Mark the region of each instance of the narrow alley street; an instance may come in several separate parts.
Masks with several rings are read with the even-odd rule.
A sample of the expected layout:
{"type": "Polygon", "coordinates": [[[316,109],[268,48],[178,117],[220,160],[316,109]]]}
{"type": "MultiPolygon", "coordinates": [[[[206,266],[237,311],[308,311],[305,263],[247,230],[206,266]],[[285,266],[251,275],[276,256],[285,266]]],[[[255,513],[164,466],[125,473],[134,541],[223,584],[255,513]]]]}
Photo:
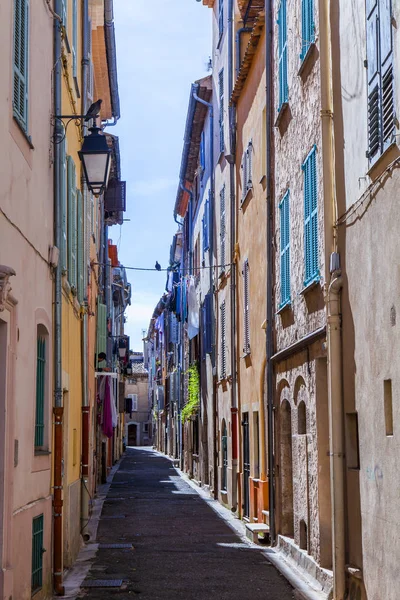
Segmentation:
{"type": "Polygon", "coordinates": [[[173,467],[171,461],[148,448],[128,448],[115,475],[103,507],[98,533],[99,549],[91,569],[82,585],[81,598],[102,599],[115,597],[122,599],[138,596],[143,600],[193,599],[200,600],[219,599],[240,600],[292,600],[294,596],[292,589],[286,581],[267,560],[261,549],[244,543],[233,531],[179,475],[173,467]],[[105,588],[85,587],[98,579],[123,580],[114,582],[119,587],[105,588]],[[112,544],[127,545],[118,549],[104,546],[112,544]]]}

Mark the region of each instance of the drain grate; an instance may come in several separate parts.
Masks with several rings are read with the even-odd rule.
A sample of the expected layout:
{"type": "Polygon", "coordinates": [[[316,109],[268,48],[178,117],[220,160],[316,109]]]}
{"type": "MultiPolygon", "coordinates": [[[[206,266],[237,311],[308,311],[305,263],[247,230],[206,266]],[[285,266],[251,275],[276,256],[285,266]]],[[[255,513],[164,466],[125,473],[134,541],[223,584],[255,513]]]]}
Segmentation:
{"type": "Polygon", "coordinates": [[[123,579],[112,579],[110,580],[88,580],[83,582],[82,587],[100,588],[105,587],[109,588],[114,587],[116,588],[121,587],[123,579]]]}
{"type": "Polygon", "coordinates": [[[119,549],[132,548],[133,544],[131,543],[100,543],[99,545],[99,549],[119,549]]]}

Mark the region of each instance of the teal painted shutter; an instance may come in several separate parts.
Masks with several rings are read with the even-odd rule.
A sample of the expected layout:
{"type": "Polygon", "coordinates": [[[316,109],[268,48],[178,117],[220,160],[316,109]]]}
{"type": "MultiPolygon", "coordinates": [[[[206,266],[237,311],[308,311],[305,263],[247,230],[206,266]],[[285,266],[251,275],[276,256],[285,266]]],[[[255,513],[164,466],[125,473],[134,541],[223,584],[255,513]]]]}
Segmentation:
{"type": "Polygon", "coordinates": [[[72,73],[74,78],[77,78],[77,62],[78,40],[78,13],[77,0],[72,0],[72,73]]]}
{"type": "Polygon", "coordinates": [[[84,241],[84,210],[82,194],[80,190],[77,190],[76,198],[77,198],[77,237],[77,290],[78,300],[81,304],[84,299],[84,295],[85,291],[84,286],[84,272],[85,268],[84,259],[84,250],[85,246],[84,241]]]}
{"type": "Polygon", "coordinates": [[[221,188],[220,197],[220,261],[219,259],[220,265],[220,269],[221,273],[225,271],[226,253],[226,224],[225,215],[226,217],[225,208],[225,185],[221,188]]]}
{"type": "Polygon", "coordinates": [[[314,147],[309,154],[302,166],[304,177],[304,200],[305,230],[305,279],[304,284],[307,285],[312,281],[318,278],[319,274],[318,261],[318,213],[317,190],[316,167],[316,148],[314,147]]]}
{"type": "Polygon", "coordinates": [[[61,4],[62,10],[61,9],[62,14],[61,15],[64,27],[67,28],[67,14],[68,4],[68,0],[61,0],[61,4]]]}
{"type": "Polygon", "coordinates": [[[68,280],[72,288],[76,289],[77,285],[77,212],[76,175],[75,164],[71,156],[67,156],[67,172],[68,184],[67,188],[68,194],[68,280]]]}
{"type": "Polygon", "coordinates": [[[226,353],[226,305],[224,300],[220,307],[220,321],[221,343],[220,378],[222,379],[226,377],[226,369],[227,365],[226,364],[227,360],[226,353]]]}
{"type": "Polygon", "coordinates": [[[38,336],[37,341],[36,381],[36,405],[35,428],[35,447],[42,447],[44,444],[44,431],[45,425],[44,421],[45,391],[46,352],[46,347],[45,338],[38,336]]]}
{"type": "Polygon", "coordinates": [[[32,573],[31,584],[32,592],[36,592],[42,587],[43,579],[43,554],[44,550],[43,545],[44,519],[43,513],[33,519],[32,526],[32,573]]]}
{"type": "Polygon", "coordinates": [[[302,47],[300,56],[301,60],[303,60],[310,46],[315,40],[315,34],[314,11],[314,4],[313,0],[302,0],[302,47]]]}
{"type": "Polygon", "coordinates": [[[290,193],[288,189],[279,206],[280,210],[280,257],[281,265],[280,263],[281,283],[281,297],[280,308],[284,306],[290,302],[290,205],[289,203],[290,193]]]}
{"type": "Polygon", "coordinates": [[[220,108],[219,119],[220,141],[220,152],[224,152],[224,93],[224,73],[223,68],[219,73],[219,90],[220,108]]]}
{"type": "Polygon", "coordinates": [[[250,351],[250,333],[249,310],[249,268],[248,259],[244,263],[243,272],[242,270],[243,278],[243,314],[244,318],[243,323],[243,329],[244,333],[243,338],[244,342],[243,347],[243,352],[247,355],[250,351]]]}
{"type": "Polygon", "coordinates": [[[97,356],[102,352],[106,353],[107,347],[107,320],[106,305],[101,303],[98,298],[97,307],[97,356]]]}
{"type": "Polygon", "coordinates": [[[29,85],[28,81],[29,33],[29,5],[28,0],[14,0],[14,38],[13,61],[13,113],[25,131],[28,132],[28,99],[29,85]]]}
{"type": "Polygon", "coordinates": [[[67,182],[67,166],[65,146],[65,138],[60,145],[60,152],[61,156],[60,160],[61,164],[60,169],[60,191],[61,213],[62,224],[61,255],[61,260],[62,270],[65,275],[68,263],[67,258],[67,182]]]}
{"type": "Polygon", "coordinates": [[[279,103],[278,110],[280,110],[283,104],[288,101],[288,70],[287,47],[287,28],[286,5],[286,0],[281,0],[278,16],[278,45],[279,67],[279,103]]]}

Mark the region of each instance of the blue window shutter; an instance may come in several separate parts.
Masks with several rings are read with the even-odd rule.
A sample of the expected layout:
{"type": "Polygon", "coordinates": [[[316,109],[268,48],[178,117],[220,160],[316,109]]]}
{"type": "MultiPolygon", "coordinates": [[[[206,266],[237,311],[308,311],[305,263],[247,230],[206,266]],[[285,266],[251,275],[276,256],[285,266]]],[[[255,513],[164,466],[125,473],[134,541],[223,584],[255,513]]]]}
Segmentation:
{"type": "Polygon", "coordinates": [[[201,135],[200,152],[200,165],[203,172],[204,172],[205,168],[205,134],[203,130],[201,135]]]}
{"type": "Polygon", "coordinates": [[[219,93],[220,107],[219,118],[220,140],[220,152],[223,152],[225,147],[224,144],[224,73],[223,68],[219,73],[219,93]]]}
{"type": "Polygon", "coordinates": [[[62,10],[61,9],[62,14],[61,15],[63,24],[66,29],[67,27],[67,19],[68,13],[67,15],[68,5],[68,0],[61,0],[61,4],[62,10]]]}
{"type": "Polygon", "coordinates": [[[307,285],[318,278],[319,274],[318,259],[318,209],[317,186],[316,161],[316,148],[315,145],[302,165],[304,181],[304,224],[305,230],[304,234],[305,254],[305,279],[304,284],[307,285]]]}
{"type": "Polygon", "coordinates": [[[290,302],[290,205],[289,203],[290,193],[288,189],[279,206],[280,210],[280,257],[281,265],[280,263],[281,285],[281,297],[280,308],[281,308],[290,302]]]}
{"type": "Polygon", "coordinates": [[[212,352],[212,297],[211,293],[206,294],[204,302],[205,312],[205,352],[209,354],[212,352]]]}
{"type": "Polygon", "coordinates": [[[220,259],[219,257],[220,271],[221,273],[225,271],[226,253],[226,231],[225,208],[225,185],[221,188],[220,197],[220,259]]]}
{"type": "Polygon", "coordinates": [[[303,60],[310,46],[315,40],[315,34],[314,11],[314,0],[302,0],[302,47],[300,56],[301,60],[303,60]]]}
{"type": "Polygon", "coordinates": [[[60,144],[61,163],[60,172],[60,190],[61,212],[62,225],[61,254],[62,273],[66,273],[68,264],[67,255],[67,162],[65,148],[65,138],[60,144]]]}
{"type": "Polygon", "coordinates": [[[68,156],[67,161],[67,172],[68,184],[67,188],[68,194],[68,273],[68,280],[72,288],[76,289],[77,285],[77,214],[76,178],[75,164],[71,156],[68,156]]]}
{"type": "Polygon", "coordinates": [[[218,5],[219,12],[218,19],[219,31],[219,35],[221,36],[223,32],[224,28],[224,13],[223,8],[224,4],[224,0],[219,0],[219,7],[218,5]]]}
{"type": "Polygon", "coordinates": [[[278,16],[278,45],[279,67],[279,103],[278,110],[280,110],[283,104],[288,101],[288,68],[287,45],[287,27],[286,4],[286,0],[281,0],[278,16]]]}
{"type": "Polygon", "coordinates": [[[209,198],[208,198],[205,203],[204,209],[203,222],[203,255],[204,257],[204,252],[208,250],[209,248],[209,198]]]}
{"type": "Polygon", "coordinates": [[[72,0],[72,60],[72,69],[73,77],[77,78],[78,73],[77,72],[77,63],[78,41],[78,13],[77,0],[72,0]]]}
{"type": "Polygon", "coordinates": [[[206,308],[205,301],[201,307],[201,326],[202,340],[201,355],[203,361],[206,357],[206,308]]]}
{"type": "Polygon", "coordinates": [[[80,190],[77,190],[76,199],[77,197],[77,229],[78,233],[77,250],[77,290],[78,300],[81,304],[84,299],[85,290],[84,289],[84,268],[85,270],[84,259],[85,242],[84,237],[84,213],[83,198],[80,190]]]}
{"type": "Polygon", "coordinates": [[[226,347],[226,305],[224,300],[220,307],[220,352],[220,379],[225,379],[227,372],[227,364],[226,347]]]}
{"type": "Polygon", "coordinates": [[[26,132],[28,131],[28,99],[29,85],[28,81],[29,41],[29,5],[28,0],[14,0],[14,37],[13,60],[13,114],[26,132]]]}

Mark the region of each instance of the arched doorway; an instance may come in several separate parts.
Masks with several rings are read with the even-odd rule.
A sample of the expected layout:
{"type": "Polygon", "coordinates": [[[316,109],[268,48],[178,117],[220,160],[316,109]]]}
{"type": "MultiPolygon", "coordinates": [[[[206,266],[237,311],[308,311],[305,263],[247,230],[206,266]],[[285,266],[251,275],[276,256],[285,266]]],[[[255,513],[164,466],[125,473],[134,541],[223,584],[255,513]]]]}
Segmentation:
{"type": "Polygon", "coordinates": [[[137,425],[132,423],[128,425],[128,446],[136,446],[137,444],[137,425]]]}
{"type": "Polygon", "coordinates": [[[293,489],[292,445],[292,434],[291,411],[290,403],[286,400],[281,403],[280,414],[280,455],[281,477],[281,496],[282,518],[282,534],[293,537],[294,533],[293,489]]]}

